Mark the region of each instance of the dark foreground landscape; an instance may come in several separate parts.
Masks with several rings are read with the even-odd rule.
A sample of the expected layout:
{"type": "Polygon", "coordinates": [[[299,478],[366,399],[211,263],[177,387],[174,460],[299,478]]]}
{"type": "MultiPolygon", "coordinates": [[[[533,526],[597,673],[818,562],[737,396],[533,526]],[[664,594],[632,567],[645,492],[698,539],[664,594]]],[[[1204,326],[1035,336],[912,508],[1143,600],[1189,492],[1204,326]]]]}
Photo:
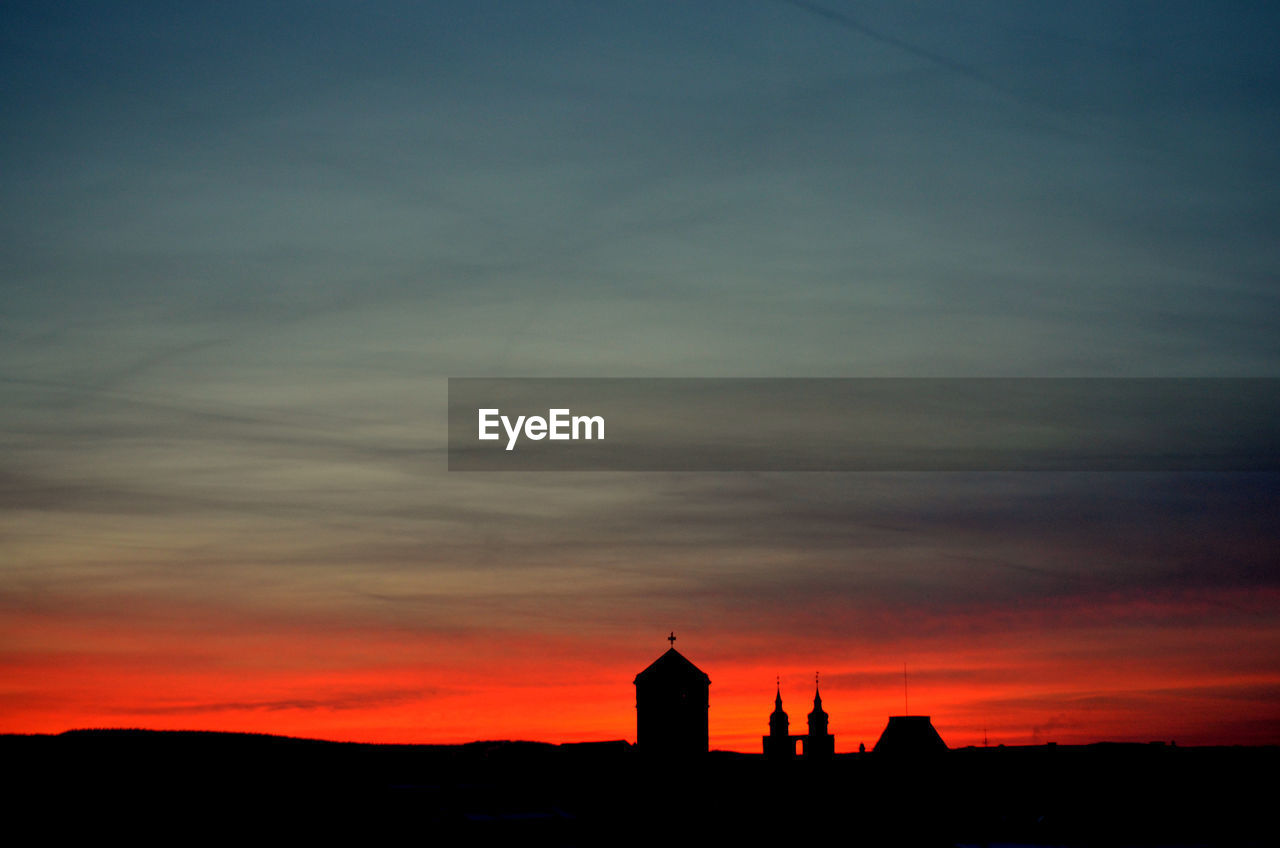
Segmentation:
{"type": "Polygon", "coordinates": [[[429,844],[672,845],[793,843],[891,845],[1263,845],[1275,838],[1274,793],[1280,748],[1182,748],[1164,744],[966,748],[915,759],[868,754],[837,755],[831,762],[769,762],[758,756],[716,751],[694,762],[652,763],[626,742],[555,745],[523,742],[481,742],[458,746],[349,744],[241,734],[131,731],[77,731],[55,736],[0,736],[11,818],[30,818],[56,834],[111,833],[185,841],[198,834],[281,836],[345,835],[429,844]]]}

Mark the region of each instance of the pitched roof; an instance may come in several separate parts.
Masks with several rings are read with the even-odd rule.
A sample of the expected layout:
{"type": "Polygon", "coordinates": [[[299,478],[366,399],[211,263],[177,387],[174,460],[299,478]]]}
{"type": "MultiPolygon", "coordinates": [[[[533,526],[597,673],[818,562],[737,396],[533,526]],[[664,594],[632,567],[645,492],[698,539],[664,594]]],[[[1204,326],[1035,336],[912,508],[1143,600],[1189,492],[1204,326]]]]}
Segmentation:
{"type": "Polygon", "coordinates": [[[897,755],[915,755],[926,754],[948,750],[944,741],[933,726],[929,716],[891,716],[886,727],[874,749],[874,753],[897,755]]]}
{"type": "Polygon", "coordinates": [[[643,680],[693,678],[709,685],[711,680],[704,672],[673,648],[671,648],[637,675],[634,682],[638,684],[643,680]]]}

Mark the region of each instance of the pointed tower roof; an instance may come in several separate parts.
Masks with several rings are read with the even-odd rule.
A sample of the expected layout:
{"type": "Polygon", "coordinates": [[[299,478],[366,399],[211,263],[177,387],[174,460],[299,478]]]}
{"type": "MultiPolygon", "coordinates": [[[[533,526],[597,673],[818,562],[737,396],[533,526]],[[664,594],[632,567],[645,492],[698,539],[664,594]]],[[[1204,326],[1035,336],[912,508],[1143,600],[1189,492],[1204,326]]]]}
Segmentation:
{"type": "Polygon", "coordinates": [[[811,719],[817,716],[827,717],[827,715],[822,708],[821,698],[819,688],[818,682],[815,674],[815,686],[814,707],[810,715],[811,719]]]}
{"type": "Polygon", "coordinates": [[[704,672],[672,647],[636,676],[634,683],[638,684],[644,681],[689,678],[709,685],[711,681],[704,672]]]}
{"type": "Polygon", "coordinates": [[[775,699],[775,709],[772,717],[783,716],[781,717],[786,718],[786,714],[784,710],[780,693],[780,680],[777,685],[777,691],[775,699]]]}

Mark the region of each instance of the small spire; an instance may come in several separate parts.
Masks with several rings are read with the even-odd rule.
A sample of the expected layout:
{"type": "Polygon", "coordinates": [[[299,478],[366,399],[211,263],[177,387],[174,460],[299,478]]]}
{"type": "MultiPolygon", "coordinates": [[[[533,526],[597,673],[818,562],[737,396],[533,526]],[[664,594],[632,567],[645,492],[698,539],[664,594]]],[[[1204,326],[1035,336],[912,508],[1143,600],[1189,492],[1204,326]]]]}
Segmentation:
{"type": "Polygon", "coordinates": [[[675,637],[674,632],[675,631],[671,631],[670,636],[669,634],[668,640],[672,649],[674,648],[674,643],[677,637],[675,637]]]}

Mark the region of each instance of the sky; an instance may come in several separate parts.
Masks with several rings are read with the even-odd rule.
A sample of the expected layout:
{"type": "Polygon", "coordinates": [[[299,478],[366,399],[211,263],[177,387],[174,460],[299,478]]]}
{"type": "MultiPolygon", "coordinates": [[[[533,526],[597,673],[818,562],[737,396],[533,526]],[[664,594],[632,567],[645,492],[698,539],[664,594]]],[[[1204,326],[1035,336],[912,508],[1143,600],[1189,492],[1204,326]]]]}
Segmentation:
{"type": "Polygon", "coordinates": [[[667,648],[666,635],[711,677],[711,746],[759,751],[778,679],[795,729],[809,710],[817,671],[838,752],[873,745],[889,714],[928,713],[949,745],[1171,739],[1183,744],[1280,744],[1280,478],[1270,473],[459,473],[445,470],[447,377],[1280,377],[1280,66],[1274,48],[1280,13],[1272,3],[757,0],[726,2],[482,2],[4,4],[0,23],[0,733],[131,727],[237,730],[375,742],[635,739],[634,676],[667,648]]]}

